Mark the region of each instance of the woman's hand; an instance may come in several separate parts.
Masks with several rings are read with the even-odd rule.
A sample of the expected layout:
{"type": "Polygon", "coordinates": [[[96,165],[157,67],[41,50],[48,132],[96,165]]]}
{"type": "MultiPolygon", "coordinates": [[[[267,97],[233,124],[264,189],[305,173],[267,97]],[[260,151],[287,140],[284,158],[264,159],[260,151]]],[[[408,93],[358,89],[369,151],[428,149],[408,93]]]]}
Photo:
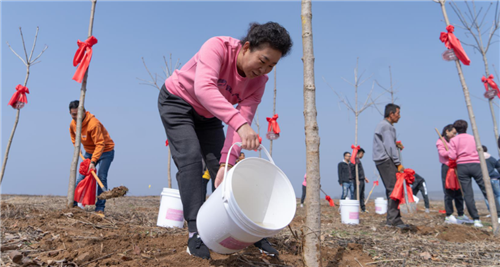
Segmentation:
{"type": "Polygon", "coordinates": [[[242,143],[242,148],[245,149],[250,150],[254,150],[258,149],[259,145],[260,145],[259,138],[258,134],[252,129],[248,123],[244,123],[237,131],[237,132],[241,139],[242,143]]]}
{"type": "Polygon", "coordinates": [[[228,172],[230,170],[232,166],[230,165],[222,165],[219,169],[216,176],[215,183],[215,188],[219,188],[218,187],[222,182],[224,178],[224,174],[225,168],[228,168],[228,172]]]}

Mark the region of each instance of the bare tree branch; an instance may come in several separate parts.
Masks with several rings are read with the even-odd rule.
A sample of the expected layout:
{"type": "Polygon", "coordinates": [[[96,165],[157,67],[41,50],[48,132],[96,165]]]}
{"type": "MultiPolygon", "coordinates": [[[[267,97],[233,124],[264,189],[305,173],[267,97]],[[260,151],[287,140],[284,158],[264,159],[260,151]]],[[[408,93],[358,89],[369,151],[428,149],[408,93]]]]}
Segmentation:
{"type": "Polygon", "coordinates": [[[33,60],[32,60],[30,64],[33,65],[40,62],[42,61],[38,61],[37,63],[37,61],[45,51],[48,47],[46,44],[45,46],[38,56],[33,60]]]}
{"type": "Polygon", "coordinates": [[[29,64],[29,61],[27,53],[26,46],[25,44],[23,35],[21,27],[19,27],[20,33],[22,40],[24,51],[26,59],[27,64],[29,64]]]}
{"type": "Polygon", "coordinates": [[[27,66],[27,64],[22,57],[17,54],[14,50],[9,43],[10,42],[6,42],[11,51],[22,61],[25,66],[27,66]]]}
{"type": "Polygon", "coordinates": [[[340,96],[339,93],[336,92],[331,85],[327,82],[323,76],[322,77],[324,81],[337,96],[338,97],[340,102],[341,102],[350,110],[354,113],[355,113],[354,108],[349,104],[351,103],[346,102],[345,97],[340,96]]]}

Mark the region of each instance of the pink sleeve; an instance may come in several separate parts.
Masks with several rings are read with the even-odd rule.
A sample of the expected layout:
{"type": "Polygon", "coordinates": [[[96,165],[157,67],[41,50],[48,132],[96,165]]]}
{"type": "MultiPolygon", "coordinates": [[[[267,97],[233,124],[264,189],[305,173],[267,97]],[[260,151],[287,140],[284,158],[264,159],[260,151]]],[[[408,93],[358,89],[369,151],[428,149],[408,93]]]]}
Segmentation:
{"type": "Polygon", "coordinates": [[[450,140],[449,144],[449,148],[448,155],[450,160],[456,160],[457,158],[457,153],[456,149],[457,149],[456,145],[456,141],[458,138],[458,136],[450,140]]]}
{"type": "MultiPolygon", "coordinates": [[[[240,112],[241,116],[244,118],[245,122],[251,125],[256,111],[258,106],[261,101],[262,96],[264,92],[265,86],[267,80],[266,78],[264,82],[260,87],[256,92],[256,93],[245,99],[239,103],[236,109],[240,112]]],[[[223,149],[222,148],[220,163],[225,163],[227,158],[229,148],[236,142],[241,142],[241,139],[232,126],[228,125],[226,138],[223,149]]],[[[228,164],[234,165],[236,160],[240,153],[241,149],[239,146],[235,146],[231,152],[228,164]]]]}
{"type": "Polygon", "coordinates": [[[233,128],[233,129],[237,129],[246,122],[246,118],[239,113],[233,106],[218,90],[217,83],[221,66],[229,61],[225,58],[226,54],[226,48],[223,43],[219,38],[215,37],[208,40],[201,48],[198,53],[198,59],[194,81],[194,92],[198,100],[204,107],[207,110],[216,117],[233,128]]]}
{"type": "Polygon", "coordinates": [[[446,149],[442,141],[440,140],[442,139],[439,139],[436,145],[438,150],[439,155],[444,158],[447,159],[448,159],[449,155],[449,153],[446,149]]]}

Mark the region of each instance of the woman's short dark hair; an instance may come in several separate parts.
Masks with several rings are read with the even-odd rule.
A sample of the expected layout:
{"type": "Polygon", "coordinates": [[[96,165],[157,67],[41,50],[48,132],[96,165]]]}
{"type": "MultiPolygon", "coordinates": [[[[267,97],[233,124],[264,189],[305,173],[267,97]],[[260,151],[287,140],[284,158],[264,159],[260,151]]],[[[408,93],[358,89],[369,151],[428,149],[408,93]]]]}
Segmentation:
{"type": "Polygon", "coordinates": [[[71,112],[71,109],[77,109],[79,106],[79,100],[73,100],[75,101],[71,101],[69,105],[69,109],[71,112]]]}
{"type": "Polygon", "coordinates": [[[488,151],[487,147],[483,145],[482,144],[483,151],[486,152],[488,151]]]}
{"type": "Polygon", "coordinates": [[[468,125],[468,123],[464,120],[458,120],[454,122],[453,127],[456,129],[457,133],[461,134],[462,133],[466,133],[468,125]]]}
{"type": "Polygon", "coordinates": [[[242,38],[241,43],[243,45],[248,41],[250,45],[250,50],[254,52],[254,49],[259,48],[263,45],[268,44],[270,47],[279,51],[282,53],[282,57],[285,57],[289,52],[293,44],[293,43],[287,30],[279,24],[275,22],[268,22],[264,24],[255,23],[251,23],[246,37],[242,38]]]}
{"type": "Polygon", "coordinates": [[[398,111],[396,110],[401,108],[397,105],[390,103],[385,106],[384,118],[388,118],[390,115],[390,113],[395,113],[398,111]]]}
{"type": "Polygon", "coordinates": [[[441,136],[448,142],[450,141],[450,137],[449,139],[446,133],[448,131],[452,131],[454,129],[453,124],[449,124],[445,126],[442,131],[441,136]]]}

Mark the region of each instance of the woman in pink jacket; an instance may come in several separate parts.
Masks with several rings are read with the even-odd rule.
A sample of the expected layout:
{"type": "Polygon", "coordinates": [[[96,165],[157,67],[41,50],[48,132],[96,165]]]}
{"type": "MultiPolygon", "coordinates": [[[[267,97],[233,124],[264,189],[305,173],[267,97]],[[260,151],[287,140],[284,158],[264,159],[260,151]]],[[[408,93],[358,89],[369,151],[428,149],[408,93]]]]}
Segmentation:
{"type": "MultiPolygon", "coordinates": [[[[264,24],[252,23],[247,34],[242,40],[224,36],[214,37],[205,42],[200,49],[180,70],[176,70],[165,82],[159,94],[158,105],[160,116],[165,129],[173,159],[178,169],[177,178],[184,215],[189,230],[188,253],[194,256],[210,260],[210,252],[197,233],[196,218],[199,210],[206,198],[206,187],[200,177],[202,170],[202,158],[206,163],[210,176],[215,179],[215,188],[222,182],[225,168],[231,168],[240,153],[239,148],[228,151],[230,146],[236,142],[242,142],[242,149],[256,150],[260,143],[257,133],[250,126],[264,92],[269,73],[282,57],[288,54],[293,44],[287,30],[277,23],[269,22],[264,24]],[[228,125],[226,138],[224,135],[222,122],[228,125]],[[230,153],[229,162],[225,160],[230,153]]],[[[265,238],[254,244],[260,249],[271,254],[279,254],[265,238]]]]}
{"type": "MultiPolygon", "coordinates": [[[[453,126],[456,130],[458,134],[455,138],[451,139],[449,149],[449,160],[456,160],[457,166],[457,175],[461,186],[468,211],[474,222],[474,227],[483,227],[478,214],[474,199],[474,195],[472,185],[472,179],[473,177],[485,198],[487,198],[479,157],[474,137],[466,133],[468,125],[466,121],[462,120],[458,120],[454,122],[453,126]]],[[[495,200],[497,207],[497,218],[500,213],[500,207],[497,200],[495,200]]]]}
{"type": "Polygon", "coordinates": [[[446,180],[447,174],[449,167],[449,157],[447,148],[449,149],[450,145],[449,143],[452,138],[456,136],[456,130],[451,123],[444,127],[441,135],[445,139],[446,147],[445,146],[441,139],[438,139],[436,143],[437,151],[438,149],[439,160],[442,165],[441,168],[441,173],[444,195],[444,201],[446,213],[445,223],[450,223],[455,224],[459,223],[470,222],[470,220],[464,213],[463,199],[462,194],[460,190],[454,190],[446,188],[446,180]],[[453,214],[454,211],[453,206],[453,200],[455,203],[455,208],[457,209],[458,217],[457,219],[453,214]]]}

